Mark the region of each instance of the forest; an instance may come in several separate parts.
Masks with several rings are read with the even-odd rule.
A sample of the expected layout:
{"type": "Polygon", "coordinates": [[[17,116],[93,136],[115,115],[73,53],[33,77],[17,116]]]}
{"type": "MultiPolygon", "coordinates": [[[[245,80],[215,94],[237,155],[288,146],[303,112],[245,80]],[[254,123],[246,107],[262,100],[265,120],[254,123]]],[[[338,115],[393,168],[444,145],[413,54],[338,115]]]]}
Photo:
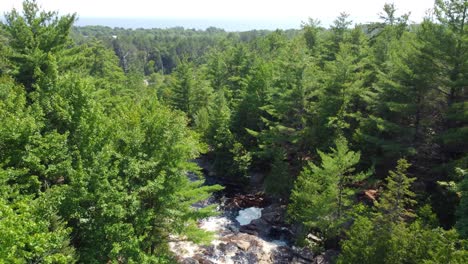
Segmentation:
{"type": "Polygon", "coordinates": [[[254,173],[263,175],[260,183],[261,195],[286,206],[285,223],[294,227],[291,243],[298,247],[311,249],[315,255],[332,250],[338,253],[329,263],[468,263],[468,0],[435,0],[433,9],[420,24],[411,23],[410,14],[400,14],[394,4],[385,4],[377,22],[355,25],[344,12],[328,28],[312,18],[296,30],[229,32],[213,27],[202,30],[180,28],[160,29],[129,29],[100,26],[74,27],[79,14],[60,15],[54,11],[42,10],[35,0],[24,0],[22,11],[9,10],[0,24],[0,263],[181,263],[168,244],[177,236],[200,244],[210,243],[215,234],[200,229],[199,221],[218,214],[215,204],[200,208],[192,206],[223,190],[223,184],[205,184],[204,173],[195,160],[202,158],[209,163],[216,177],[249,190],[254,173]]]}

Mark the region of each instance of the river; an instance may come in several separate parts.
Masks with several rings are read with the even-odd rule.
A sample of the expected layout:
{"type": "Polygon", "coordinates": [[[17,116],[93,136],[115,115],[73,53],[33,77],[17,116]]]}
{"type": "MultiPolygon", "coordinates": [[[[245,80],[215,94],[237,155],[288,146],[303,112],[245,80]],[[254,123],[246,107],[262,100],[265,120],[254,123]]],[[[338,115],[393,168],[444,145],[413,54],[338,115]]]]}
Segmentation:
{"type": "MultiPolygon", "coordinates": [[[[219,215],[203,219],[199,223],[200,228],[214,233],[214,239],[207,245],[197,245],[191,242],[174,239],[169,245],[171,250],[177,257],[178,263],[195,264],[199,263],[208,264],[229,264],[284,263],[328,263],[320,260],[320,256],[314,256],[313,252],[305,248],[299,248],[292,245],[292,232],[290,226],[285,223],[286,205],[273,201],[254,188],[247,191],[243,190],[240,186],[219,178],[211,176],[205,173],[206,185],[219,184],[225,186],[224,190],[216,193],[208,199],[192,206],[199,208],[215,204],[219,215]]],[[[202,168],[207,167],[202,161],[197,161],[202,168]]]]}

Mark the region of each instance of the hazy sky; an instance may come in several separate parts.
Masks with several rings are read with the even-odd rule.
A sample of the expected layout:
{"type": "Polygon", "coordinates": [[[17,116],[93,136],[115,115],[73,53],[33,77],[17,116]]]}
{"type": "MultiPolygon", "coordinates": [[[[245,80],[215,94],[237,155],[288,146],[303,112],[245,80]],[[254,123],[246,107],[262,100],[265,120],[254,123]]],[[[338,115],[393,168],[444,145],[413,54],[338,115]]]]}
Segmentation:
{"type": "MultiPolygon", "coordinates": [[[[385,2],[394,2],[400,13],[412,12],[410,20],[420,22],[428,8],[432,8],[434,0],[302,0],[184,0],[38,0],[39,5],[48,10],[57,10],[62,14],[75,12],[81,17],[134,17],[157,18],[177,18],[230,19],[252,19],[257,20],[290,19],[305,20],[309,17],[316,18],[323,21],[331,21],[344,11],[351,14],[351,18],[356,22],[364,22],[375,21],[385,2]]],[[[21,0],[0,0],[0,14],[15,8],[21,8],[21,0]]]]}

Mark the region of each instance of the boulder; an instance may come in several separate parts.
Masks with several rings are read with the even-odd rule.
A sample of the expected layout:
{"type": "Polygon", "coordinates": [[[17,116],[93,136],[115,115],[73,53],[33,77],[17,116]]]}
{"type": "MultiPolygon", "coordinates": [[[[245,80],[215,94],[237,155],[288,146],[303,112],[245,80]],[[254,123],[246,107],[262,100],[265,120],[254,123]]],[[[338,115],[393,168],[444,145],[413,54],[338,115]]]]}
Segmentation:
{"type": "Polygon", "coordinates": [[[263,208],[266,204],[266,200],[263,194],[259,193],[255,194],[237,194],[228,201],[226,205],[229,208],[239,208],[258,207],[263,208]]]}
{"type": "Polygon", "coordinates": [[[241,252],[236,253],[234,257],[231,259],[237,264],[251,264],[260,262],[258,260],[258,259],[257,255],[251,252],[239,251],[241,252]]]}
{"type": "Polygon", "coordinates": [[[298,260],[299,261],[305,261],[305,263],[312,263],[314,260],[314,253],[309,248],[305,247],[292,247],[292,250],[294,255],[298,260]]]}
{"type": "Polygon", "coordinates": [[[236,243],[238,248],[243,251],[247,251],[250,247],[250,243],[247,241],[239,240],[241,241],[237,241],[236,243]]]}
{"type": "Polygon", "coordinates": [[[313,263],[316,264],[328,264],[335,263],[338,256],[339,252],[335,250],[328,250],[323,253],[319,255],[315,258],[313,263]]]}
{"type": "Polygon", "coordinates": [[[250,178],[249,176],[250,182],[250,186],[258,187],[261,186],[264,181],[265,177],[265,174],[257,172],[253,173],[252,172],[250,178]]]}
{"type": "Polygon", "coordinates": [[[199,264],[199,263],[196,259],[192,258],[186,258],[182,260],[181,263],[182,264],[199,264]]]}
{"type": "Polygon", "coordinates": [[[206,260],[206,255],[198,254],[196,255],[191,259],[193,259],[197,260],[199,264],[213,264],[215,263],[211,261],[207,259],[206,260]]]}
{"type": "Polygon", "coordinates": [[[276,224],[276,225],[285,223],[284,222],[284,221],[286,210],[286,206],[284,205],[277,204],[273,204],[266,207],[262,210],[262,218],[266,221],[271,224],[276,224]]]}
{"type": "Polygon", "coordinates": [[[215,253],[215,246],[213,245],[210,245],[206,246],[201,246],[203,255],[208,256],[213,256],[215,253]]]}
{"type": "Polygon", "coordinates": [[[224,253],[224,255],[234,254],[237,250],[238,252],[237,245],[233,242],[229,242],[227,243],[220,243],[217,247],[217,249],[224,253]]]}
{"type": "Polygon", "coordinates": [[[372,205],[374,204],[379,196],[379,191],[376,189],[368,189],[358,194],[358,196],[359,200],[365,203],[365,204],[372,205]]]}
{"type": "Polygon", "coordinates": [[[278,247],[272,254],[271,258],[273,259],[272,263],[284,264],[288,263],[292,263],[293,258],[293,254],[290,248],[288,247],[278,247]]]}
{"type": "Polygon", "coordinates": [[[310,232],[307,236],[307,239],[315,243],[321,243],[322,241],[323,240],[319,237],[311,233],[310,232]]]}
{"type": "Polygon", "coordinates": [[[271,239],[278,240],[292,240],[293,236],[293,235],[292,231],[288,228],[283,226],[272,226],[270,231],[269,236],[271,239]]]}

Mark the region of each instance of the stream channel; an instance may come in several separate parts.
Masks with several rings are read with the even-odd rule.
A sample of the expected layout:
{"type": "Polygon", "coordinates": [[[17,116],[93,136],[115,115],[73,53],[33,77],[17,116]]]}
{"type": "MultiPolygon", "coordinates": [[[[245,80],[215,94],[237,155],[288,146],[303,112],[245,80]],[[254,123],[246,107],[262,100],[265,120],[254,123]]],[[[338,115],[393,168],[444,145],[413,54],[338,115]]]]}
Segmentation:
{"type": "Polygon", "coordinates": [[[186,264],[208,264],[217,263],[222,264],[287,263],[327,263],[326,259],[315,256],[309,249],[292,246],[292,234],[291,229],[285,222],[286,205],[272,201],[254,189],[246,191],[239,186],[217,177],[213,176],[200,160],[196,162],[203,168],[205,176],[205,185],[221,184],[225,189],[214,194],[208,199],[192,206],[199,208],[215,204],[219,215],[203,219],[199,223],[200,228],[214,233],[214,240],[208,245],[198,245],[191,242],[175,239],[169,244],[171,251],[175,253],[178,262],[186,264]]]}

